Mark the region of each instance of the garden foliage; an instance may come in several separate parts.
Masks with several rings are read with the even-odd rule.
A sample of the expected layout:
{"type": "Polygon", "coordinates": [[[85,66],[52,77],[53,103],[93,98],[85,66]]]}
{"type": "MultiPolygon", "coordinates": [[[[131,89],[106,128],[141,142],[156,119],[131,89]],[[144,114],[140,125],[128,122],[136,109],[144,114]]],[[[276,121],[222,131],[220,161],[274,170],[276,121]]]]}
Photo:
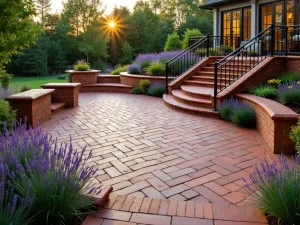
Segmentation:
{"type": "Polygon", "coordinates": [[[261,163],[261,167],[256,167],[254,172],[250,176],[250,181],[243,180],[247,183],[245,187],[249,191],[250,199],[254,205],[264,212],[270,220],[278,220],[273,224],[295,225],[300,224],[300,159],[297,155],[293,160],[288,160],[285,156],[281,156],[279,164],[266,159],[261,163]]]}
{"type": "Polygon", "coordinates": [[[161,63],[163,62],[157,61],[152,61],[147,69],[146,69],[148,74],[152,76],[161,76],[165,75],[165,64],[161,63]]]}
{"type": "Polygon", "coordinates": [[[292,82],[288,82],[278,85],[278,96],[281,103],[285,105],[294,105],[299,106],[300,104],[300,83],[295,81],[290,81],[292,82]]]}
{"type": "Polygon", "coordinates": [[[176,32],[173,33],[168,35],[168,38],[165,44],[164,51],[172,51],[182,49],[182,43],[179,36],[176,32]]]}
{"type": "MultiPolygon", "coordinates": [[[[77,150],[73,149],[71,140],[69,144],[58,144],[56,140],[52,140],[48,133],[44,133],[38,128],[26,130],[26,125],[20,123],[13,127],[12,131],[6,130],[0,137],[0,166],[2,161],[4,166],[10,173],[4,185],[8,186],[11,184],[13,195],[17,195],[17,199],[31,199],[28,217],[24,221],[28,220],[32,217],[34,224],[72,224],[75,218],[81,219],[87,214],[96,210],[95,206],[96,200],[92,197],[97,195],[101,191],[100,187],[95,187],[91,182],[96,175],[97,170],[87,165],[91,157],[91,152],[87,152],[85,148],[81,150],[77,150]]],[[[23,204],[15,204],[16,210],[22,211],[23,204]]],[[[3,210],[11,210],[11,205],[7,205],[3,210]]],[[[13,221],[8,221],[7,225],[12,224],[13,221]]],[[[0,203],[4,197],[0,195],[0,203]]],[[[26,214],[26,212],[20,215],[26,214]]]]}
{"type": "Polygon", "coordinates": [[[127,72],[128,68],[128,66],[117,65],[111,72],[110,75],[120,75],[121,72],[127,72]]]}
{"type": "Polygon", "coordinates": [[[78,60],[74,66],[74,70],[77,71],[86,71],[90,70],[90,65],[86,62],[83,60],[79,60],[79,62],[78,60]]]}
{"type": "Polygon", "coordinates": [[[143,91],[144,94],[147,94],[147,92],[152,82],[149,80],[140,80],[139,84],[139,88],[143,91]]]}
{"type": "Polygon", "coordinates": [[[141,70],[140,66],[136,64],[132,64],[128,66],[128,73],[131,74],[140,74],[141,70]]]}
{"type": "Polygon", "coordinates": [[[16,111],[11,109],[10,106],[8,102],[0,99],[0,135],[4,130],[5,125],[7,129],[11,129],[16,121],[16,111]]]}
{"type": "Polygon", "coordinates": [[[292,132],[291,130],[290,136],[291,140],[295,143],[296,150],[298,155],[300,155],[300,120],[299,120],[296,126],[292,127],[292,132]]]}
{"type": "Polygon", "coordinates": [[[148,95],[158,97],[162,97],[165,92],[165,86],[164,86],[161,84],[153,83],[148,90],[148,95]]]}
{"type": "Polygon", "coordinates": [[[250,88],[249,93],[250,93],[254,95],[266,98],[272,98],[277,96],[277,88],[270,84],[263,84],[265,85],[261,85],[250,88]]]}
{"type": "Polygon", "coordinates": [[[189,39],[192,37],[198,37],[202,35],[201,31],[198,29],[187,29],[184,34],[183,37],[182,45],[183,49],[187,49],[189,46],[189,39]]]}

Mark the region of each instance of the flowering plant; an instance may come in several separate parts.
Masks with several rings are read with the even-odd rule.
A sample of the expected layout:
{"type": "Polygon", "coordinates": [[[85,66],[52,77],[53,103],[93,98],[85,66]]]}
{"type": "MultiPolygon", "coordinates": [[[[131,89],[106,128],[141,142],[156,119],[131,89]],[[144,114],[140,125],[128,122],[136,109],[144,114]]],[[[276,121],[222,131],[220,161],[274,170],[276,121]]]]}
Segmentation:
{"type": "Polygon", "coordinates": [[[278,224],[286,224],[295,225],[300,224],[300,159],[297,155],[293,161],[288,161],[286,157],[282,155],[278,166],[275,161],[271,161],[266,159],[261,164],[261,168],[256,167],[254,172],[250,176],[250,181],[243,180],[247,183],[245,187],[251,193],[250,198],[251,202],[265,213],[269,218],[272,217],[278,220],[278,224]]]}
{"type": "Polygon", "coordinates": [[[90,184],[93,178],[96,174],[97,170],[87,165],[88,161],[91,157],[91,152],[87,153],[85,148],[82,150],[74,150],[70,140],[70,144],[63,144],[59,145],[56,140],[52,140],[50,134],[42,132],[40,128],[30,129],[26,132],[26,125],[21,123],[14,126],[11,131],[5,130],[4,134],[0,136],[0,158],[12,172],[10,176],[12,180],[12,185],[21,198],[26,198],[29,188],[29,194],[35,197],[30,213],[35,216],[35,221],[39,224],[62,224],[75,217],[81,218],[86,214],[94,210],[95,200],[93,197],[99,194],[101,189],[90,184]]]}
{"type": "Polygon", "coordinates": [[[292,82],[288,82],[281,84],[278,85],[278,96],[280,100],[281,103],[287,105],[299,105],[300,103],[300,83],[299,83],[295,81],[290,81],[292,82]]]}

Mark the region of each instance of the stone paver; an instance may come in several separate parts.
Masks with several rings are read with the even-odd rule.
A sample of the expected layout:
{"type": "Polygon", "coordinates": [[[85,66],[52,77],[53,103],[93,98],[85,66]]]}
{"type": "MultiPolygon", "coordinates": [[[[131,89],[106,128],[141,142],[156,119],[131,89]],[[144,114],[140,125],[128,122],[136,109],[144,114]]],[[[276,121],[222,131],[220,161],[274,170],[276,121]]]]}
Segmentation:
{"type": "MultiPolygon", "coordinates": [[[[60,142],[68,142],[71,134],[74,148],[79,149],[86,146],[88,150],[92,150],[93,157],[90,163],[99,167],[99,172],[95,181],[105,185],[113,185],[115,189],[114,193],[121,195],[141,196],[171,199],[187,199],[199,203],[225,203],[242,204],[245,200],[242,190],[243,186],[242,178],[247,178],[253,167],[261,162],[266,154],[272,155],[263,139],[256,130],[242,129],[221,120],[192,115],[176,111],[165,106],[162,99],[152,97],[113,93],[81,93],[79,107],[74,109],[65,109],[40,126],[60,142]]],[[[116,203],[128,204],[132,202],[131,208],[125,207],[133,212],[141,207],[140,203],[133,200],[119,202],[123,199],[117,199],[116,203]]],[[[175,213],[171,206],[166,213],[175,213]]],[[[114,217],[114,213],[104,218],[114,217]]],[[[128,215],[122,215],[130,221],[128,215]]],[[[120,209],[118,204],[115,208],[120,209]]]]}

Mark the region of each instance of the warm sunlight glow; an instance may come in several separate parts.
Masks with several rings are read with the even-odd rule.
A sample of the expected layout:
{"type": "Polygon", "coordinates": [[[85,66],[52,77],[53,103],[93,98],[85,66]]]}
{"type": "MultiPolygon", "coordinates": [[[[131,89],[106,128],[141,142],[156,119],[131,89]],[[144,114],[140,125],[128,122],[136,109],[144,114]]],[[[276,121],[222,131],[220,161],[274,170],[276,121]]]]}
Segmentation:
{"type": "Polygon", "coordinates": [[[109,27],[112,28],[112,29],[116,27],[116,23],[114,21],[110,21],[108,24],[109,27]]]}

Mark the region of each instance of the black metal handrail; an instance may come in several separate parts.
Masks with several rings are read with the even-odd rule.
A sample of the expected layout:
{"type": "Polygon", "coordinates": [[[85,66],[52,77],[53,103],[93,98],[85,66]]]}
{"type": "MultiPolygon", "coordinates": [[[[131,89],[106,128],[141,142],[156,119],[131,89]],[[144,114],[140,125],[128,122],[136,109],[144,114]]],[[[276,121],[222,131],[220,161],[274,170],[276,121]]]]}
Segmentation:
{"type": "Polygon", "coordinates": [[[240,43],[240,37],[214,36],[207,35],[204,37],[197,37],[199,40],[193,44],[187,49],[178,55],[167,62],[166,63],[166,93],[168,93],[169,78],[175,79],[177,78],[186,72],[191,68],[196,65],[200,62],[207,57],[212,56],[218,56],[227,55],[235,49],[239,47],[240,43]]]}
{"type": "Polygon", "coordinates": [[[214,110],[217,111],[217,95],[223,90],[256,66],[269,56],[274,55],[275,43],[275,25],[271,25],[268,27],[253,38],[246,42],[230,54],[221,60],[215,63],[214,78],[214,110]]]}

